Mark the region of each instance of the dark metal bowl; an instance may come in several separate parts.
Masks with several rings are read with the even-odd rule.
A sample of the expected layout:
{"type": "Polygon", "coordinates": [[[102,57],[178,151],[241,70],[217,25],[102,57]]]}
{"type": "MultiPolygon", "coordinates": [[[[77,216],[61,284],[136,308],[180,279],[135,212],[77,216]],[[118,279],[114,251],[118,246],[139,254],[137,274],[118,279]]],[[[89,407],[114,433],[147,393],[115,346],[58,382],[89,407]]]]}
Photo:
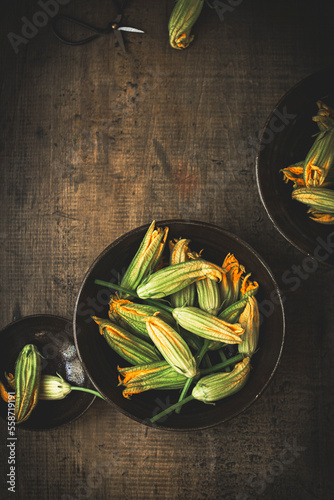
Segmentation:
{"type": "MultiPolygon", "coordinates": [[[[5,384],[4,372],[10,372],[14,374],[15,364],[17,357],[25,344],[35,344],[42,356],[42,373],[53,375],[59,374],[72,385],[91,388],[90,380],[84,371],[80,362],[74,345],[72,323],[64,318],[51,315],[34,315],[25,317],[6,326],[0,333],[0,380],[5,384]]],[[[16,427],[33,430],[41,430],[53,428],[71,422],[81,416],[90,406],[94,400],[95,396],[84,392],[72,391],[67,397],[61,400],[53,401],[40,400],[28,419],[16,427]]],[[[7,419],[8,405],[0,398],[0,414],[2,418],[7,419]]]]}
{"type": "Polygon", "coordinates": [[[334,66],[318,72],[303,80],[285,94],[268,118],[260,142],[256,162],[257,183],[261,199],[269,217],[278,231],[293,245],[303,253],[329,266],[334,267],[334,233],[334,225],[324,225],[311,220],[307,213],[307,207],[291,198],[292,188],[292,183],[285,184],[280,170],[294,163],[304,160],[314,140],[314,136],[318,131],[317,124],[311,120],[318,110],[316,102],[322,99],[329,107],[334,107],[334,66]]]}
{"type": "MultiPolygon", "coordinates": [[[[217,402],[215,406],[204,404],[198,401],[193,401],[183,407],[179,416],[173,413],[153,425],[159,428],[170,430],[196,430],[216,425],[234,417],[244,410],[259,397],[273,376],[280,358],[284,337],[284,314],[278,288],[270,271],[259,255],[247,244],[236,236],[210,224],[172,220],[157,223],[158,227],[169,226],[169,239],[182,237],[191,239],[191,248],[198,251],[204,248],[202,257],[220,265],[227,253],[232,252],[251,274],[253,279],[259,282],[260,288],[257,296],[262,314],[259,349],[252,359],[252,371],[246,386],[237,394],[217,402]]],[[[76,303],[74,317],[74,336],[79,357],[96,388],[113,407],[137,421],[150,426],[148,419],[178,400],[178,391],[149,391],[133,396],[131,400],[123,398],[118,382],[117,365],[125,366],[128,364],[113,352],[99,333],[97,326],[90,315],[107,317],[108,306],[111,290],[94,284],[94,279],[117,282],[118,276],[122,275],[135,253],[149,225],[145,225],[130,232],[115,241],[103,251],[88,271],[81,286],[76,303]]]]}

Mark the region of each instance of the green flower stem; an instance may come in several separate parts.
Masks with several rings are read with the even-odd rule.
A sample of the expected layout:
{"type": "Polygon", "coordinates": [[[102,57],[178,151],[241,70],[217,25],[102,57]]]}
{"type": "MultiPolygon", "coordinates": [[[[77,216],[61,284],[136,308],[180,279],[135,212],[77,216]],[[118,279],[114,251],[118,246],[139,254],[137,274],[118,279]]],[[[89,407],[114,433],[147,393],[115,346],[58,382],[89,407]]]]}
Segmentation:
{"type": "MultiPolygon", "coordinates": [[[[96,279],[94,282],[96,284],[108,287],[112,289],[124,292],[132,296],[141,300],[142,300],[135,291],[131,290],[129,290],[119,285],[112,283],[96,279]]],[[[163,309],[171,313],[173,312],[173,308],[152,299],[144,299],[144,300],[147,304],[152,305],[161,309],[163,309]]]]}
{"type": "Polygon", "coordinates": [[[209,356],[208,353],[206,353],[203,358],[203,367],[204,365],[207,369],[208,368],[212,367],[212,364],[209,356]]]}
{"type": "Polygon", "coordinates": [[[150,419],[150,422],[153,423],[161,418],[166,415],[180,407],[187,403],[193,399],[195,399],[194,396],[190,395],[189,396],[181,401],[179,401],[173,405],[166,409],[161,412],[155,416],[150,419]]]}
{"type": "MultiPolygon", "coordinates": [[[[223,350],[224,349],[219,349],[218,354],[219,352],[220,359],[221,357],[222,362],[226,362],[227,360],[227,358],[223,350]]],[[[225,371],[229,371],[232,369],[228,366],[225,371]]]]}
{"type": "MultiPolygon", "coordinates": [[[[203,358],[203,357],[206,353],[208,349],[208,347],[211,341],[207,339],[206,338],[201,348],[196,356],[196,362],[198,368],[203,358]]],[[[183,388],[179,398],[179,402],[181,402],[185,397],[188,391],[188,390],[192,383],[194,379],[194,377],[190,377],[192,378],[188,378],[183,388]]],[[[180,413],[181,409],[181,406],[176,409],[176,414],[180,413]]]]}
{"type": "Polygon", "coordinates": [[[238,362],[242,361],[243,357],[245,357],[241,354],[239,354],[235,356],[231,358],[230,358],[223,362],[215,365],[210,368],[200,370],[200,373],[202,377],[202,375],[206,375],[219,371],[224,368],[238,362]]]}
{"type": "Polygon", "coordinates": [[[102,395],[98,392],[94,390],[86,388],[74,386],[70,386],[71,390],[74,391],[72,390],[80,391],[92,394],[99,397],[104,400],[105,400],[102,395]]]}

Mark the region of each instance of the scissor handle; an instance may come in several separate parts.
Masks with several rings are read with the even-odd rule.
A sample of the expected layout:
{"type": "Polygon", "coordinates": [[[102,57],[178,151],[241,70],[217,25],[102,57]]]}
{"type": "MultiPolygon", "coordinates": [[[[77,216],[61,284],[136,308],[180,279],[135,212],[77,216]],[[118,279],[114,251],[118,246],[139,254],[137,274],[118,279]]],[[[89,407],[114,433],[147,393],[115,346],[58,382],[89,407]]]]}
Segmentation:
{"type": "Polygon", "coordinates": [[[106,28],[99,28],[83,22],[81,21],[65,15],[60,15],[53,19],[52,24],[52,29],[56,37],[62,42],[69,45],[74,46],[82,45],[88,43],[92,41],[98,37],[103,34],[107,34],[111,33],[115,29],[117,29],[115,23],[109,23],[106,28]],[[70,40],[66,38],[58,32],[56,26],[59,21],[66,21],[72,24],[78,25],[96,33],[96,34],[88,37],[81,40],[76,41],[70,40]]]}

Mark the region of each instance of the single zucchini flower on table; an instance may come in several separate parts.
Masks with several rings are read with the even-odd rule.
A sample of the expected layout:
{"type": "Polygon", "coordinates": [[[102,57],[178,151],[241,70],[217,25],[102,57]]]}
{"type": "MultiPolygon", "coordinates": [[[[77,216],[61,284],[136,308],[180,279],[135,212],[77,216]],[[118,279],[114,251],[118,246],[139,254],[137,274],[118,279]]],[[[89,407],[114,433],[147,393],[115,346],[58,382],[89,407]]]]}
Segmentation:
{"type": "Polygon", "coordinates": [[[201,12],[205,0],[178,0],[171,14],[168,25],[170,45],[174,48],[179,50],[187,48],[192,41],[194,37],[191,33],[191,29],[197,20],[201,12]]]}

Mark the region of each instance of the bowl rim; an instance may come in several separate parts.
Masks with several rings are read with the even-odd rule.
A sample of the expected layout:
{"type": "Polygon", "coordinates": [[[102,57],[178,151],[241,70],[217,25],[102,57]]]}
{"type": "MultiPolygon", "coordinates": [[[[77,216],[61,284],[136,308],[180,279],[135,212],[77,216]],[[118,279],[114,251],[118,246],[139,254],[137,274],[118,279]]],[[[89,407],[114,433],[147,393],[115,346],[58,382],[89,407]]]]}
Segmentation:
{"type": "Polygon", "coordinates": [[[328,268],[333,269],[334,264],[318,258],[310,250],[304,249],[290,237],[277,221],[275,217],[271,212],[267,204],[265,195],[264,194],[260,177],[261,146],[265,133],[272,119],[275,115],[275,113],[290,95],[294,93],[300,86],[313,80],[321,78],[321,75],[325,75],[329,71],[334,72],[334,65],[332,64],[315,72],[308,75],[300,80],[287,90],[276,103],[266,119],[258,144],[255,160],[255,166],[256,182],[260,198],[267,215],[275,228],[289,243],[306,256],[310,257],[328,268]]]}
{"type": "MultiPolygon", "coordinates": [[[[28,322],[35,320],[42,320],[50,321],[55,320],[65,322],[73,327],[73,324],[71,320],[62,316],[53,314],[45,313],[39,313],[35,314],[26,315],[12,321],[3,327],[0,331],[0,338],[6,330],[11,328],[15,328],[18,324],[28,322]]],[[[74,416],[69,420],[60,424],[47,427],[26,427],[24,423],[15,429],[19,428],[20,431],[37,432],[45,432],[69,425],[70,424],[84,415],[94,402],[96,398],[96,396],[92,394],[84,393],[91,397],[86,406],[81,412],[74,416]]],[[[86,370],[85,372],[90,382],[92,381],[86,370]]],[[[74,342],[74,330],[73,333],[73,345],[75,345],[74,342]]],[[[76,348],[77,356],[78,352],[76,348]]]]}
{"type": "Polygon", "coordinates": [[[246,242],[241,238],[233,233],[217,225],[197,220],[171,219],[164,219],[162,220],[155,220],[157,227],[166,226],[177,223],[190,225],[194,227],[203,227],[203,226],[226,235],[236,241],[254,255],[266,272],[270,279],[273,285],[273,289],[277,295],[280,314],[282,323],[280,347],[275,363],[270,373],[262,387],[252,399],[239,410],[215,423],[204,425],[185,428],[170,427],[167,425],[159,425],[159,422],[151,423],[147,420],[143,420],[137,417],[130,412],[121,408],[113,401],[100,389],[91,376],[81,355],[78,343],[77,334],[77,327],[76,316],[81,294],[89,278],[92,271],[96,265],[109,251],[120,243],[129,236],[148,229],[150,223],[146,223],[123,234],[111,243],[101,252],[97,256],[86,272],[79,288],[75,304],[73,318],[73,330],[74,340],[79,359],[91,382],[96,389],[113,408],[137,422],[152,428],[166,431],[179,432],[189,432],[202,430],[222,424],[238,416],[247,410],[263,393],[271,381],[277,369],[281,359],[285,338],[285,328],[286,324],[284,307],[282,297],[278,285],[270,268],[260,255],[246,242]]]}

